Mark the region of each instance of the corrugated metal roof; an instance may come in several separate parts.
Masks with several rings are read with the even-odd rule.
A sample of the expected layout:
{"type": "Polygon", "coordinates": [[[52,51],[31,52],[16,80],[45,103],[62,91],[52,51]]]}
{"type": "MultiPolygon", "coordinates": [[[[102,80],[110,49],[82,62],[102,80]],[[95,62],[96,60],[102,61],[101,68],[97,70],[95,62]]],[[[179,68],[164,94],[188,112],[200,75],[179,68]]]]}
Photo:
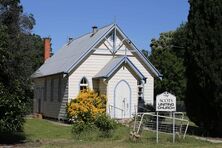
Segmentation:
{"type": "MultiPolygon", "coordinates": [[[[115,28],[117,29],[122,36],[128,40],[128,38],[116,24],[111,24],[102,28],[98,29],[98,30],[92,37],[92,32],[84,35],[71,41],[71,43],[64,45],[61,49],[57,51],[57,53],[47,60],[31,77],[34,78],[42,77],[55,74],[62,73],[69,73],[78,63],[82,61],[82,59],[86,57],[88,54],[96,45],[99,42],[111,31],[115,28]]],[[[130,41],[129,40],[129,45],[136,51],[135,54],[137,54],[142,61],[144,62],[154,75],[161,78],[162,75],[159,72],[152,64],[149,60],[145,58],[139,49],[137,49],[135,45],[130,41]]],[[[116,61],[121,59],[113,59],[112,64],[114,64],[109,67],[114,66],[115,61],[116,62],[118,63],[118,61],[116,61]]]]}
{"type": "Polygon", "coordinates": [[[140,79],[145,79],[144,75],[137,69],[135,65],[131,62],[127,56],[119,56],[112,58],[95,76],[93,77],[95,78],[108,78],[122,66],[123,66],[124,62],[126,65],[124,66],[129,66],[129,68],[135,72],[140,79]]]}
{"type": "Polygon", "coordinates": [[[45,62],[32,76],[32,78],[41,77],[54,74],[61,73],[68,73],[74,64],[78,62],[84,55],[87,51],[91,49],[93,45],[109,31],[115,25],[113,24],[112,24],[99,29],[98,30],[92,37],[92,32],[84,35],[71,41],[71,43],[65,45],[60,49],[57,51],[55,55],[54,55],[46,61],[45,62]]]}
{"type": "Polygon", "coordinates": [[[122,56],[117,56],[119,57],[115,57],[110,60],[94,77],[97,78],[102,77],[107,78],[109,73],[113,70],[113,69],[118,67],[118,63],[119,64],[123,63],[120,61],[124,61],[124,58],[126,57],[122,56]]]}

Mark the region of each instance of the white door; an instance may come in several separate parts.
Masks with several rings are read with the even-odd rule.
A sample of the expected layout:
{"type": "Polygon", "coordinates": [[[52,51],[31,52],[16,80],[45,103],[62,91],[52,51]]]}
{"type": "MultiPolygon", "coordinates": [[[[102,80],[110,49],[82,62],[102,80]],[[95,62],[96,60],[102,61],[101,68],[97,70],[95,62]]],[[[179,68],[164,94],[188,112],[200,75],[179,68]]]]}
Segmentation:
{"type": "Polygon", "coordinates": [[[130,103],[131,105],[130,99],[131,101],[131,90],[129,84],[124,80],[120,80],[122,81],[118,82],[115,88],[114,93],[114,118],[130,118],[131,110],[130,103]]]}

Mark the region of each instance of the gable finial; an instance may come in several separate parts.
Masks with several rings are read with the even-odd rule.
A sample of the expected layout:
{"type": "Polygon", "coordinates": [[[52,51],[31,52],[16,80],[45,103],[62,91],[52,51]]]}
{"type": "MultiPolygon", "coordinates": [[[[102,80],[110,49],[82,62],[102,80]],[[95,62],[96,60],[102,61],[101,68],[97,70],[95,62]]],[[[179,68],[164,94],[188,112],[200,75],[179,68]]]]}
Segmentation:
{"type": "Polygon", "coordinates": [[[113,22],[116,26],[116,16],[114,16],[114,18],[113,22]]]}

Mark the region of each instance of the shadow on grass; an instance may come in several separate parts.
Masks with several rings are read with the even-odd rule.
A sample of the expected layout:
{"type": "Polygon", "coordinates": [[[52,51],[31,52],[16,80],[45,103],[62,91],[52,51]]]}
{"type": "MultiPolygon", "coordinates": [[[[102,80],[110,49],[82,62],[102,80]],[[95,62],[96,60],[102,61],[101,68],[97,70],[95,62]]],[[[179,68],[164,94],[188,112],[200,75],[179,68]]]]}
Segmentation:
{"type": "Polygon", "coordinates": [[[0,144],[20,144],[25,142],[26,138],[24,133],[22,132],[18,132],[20,133],[0,133],[0,144]]]}
{"type": "MultiPolygon", "coordinates": [[[[217,137],[211,134],[205,129],[197,126],[189,125],[188,129],[186,134],[197,136],[206,137],[217,137]]],[[[172,129],[173,125],[168,123],[167,124],[163,123],[161,123],[161,121],[159,126],[165,127],[166,130],[162,129],[159,130],[159,131],[168,133],[172,133],[173,129],[173,127],[172,129]]],[[[156,125],[155,125],[151,127],[149,127],[149,128],[155,131],[156,129],[156,125]]],[[[178,129],[180,129],[180,125],[175,125],[175,129],[177,129],[176,131],[177,133],[178,129]]],[[[183,125],[182,127],[182,131],[185,132],[186,126],[187,125],[183,125]]]]}
{"type": "Polygon", "coordinates": [[[206,129],[196,126],[189,126],[187,133],[187,134],[192,135],[204,137],[213,136],[211,135],[210,135],[209,131],[208,133],[206,129]]]}

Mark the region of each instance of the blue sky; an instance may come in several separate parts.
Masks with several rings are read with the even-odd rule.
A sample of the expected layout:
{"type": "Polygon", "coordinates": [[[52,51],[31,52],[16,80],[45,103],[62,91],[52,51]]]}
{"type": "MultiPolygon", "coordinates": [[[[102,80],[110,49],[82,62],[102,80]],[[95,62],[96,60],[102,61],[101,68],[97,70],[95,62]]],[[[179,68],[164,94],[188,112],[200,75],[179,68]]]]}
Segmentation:
{"type": "Polygon", "coordinates": [[[94,25],[101,27],[111,23],[116,19],[116,22],[139,49],[150,49],[149,45],[152,38],[158,38],[159,33],[174,30],[183,22],[186,22],[189,10],[189,5],[187,0],[118,0],[49,0],[20,0],[25,13],[32,13],[37,22],[32,32],[38,34],[42,37],[46,37],[50,36],[52,39],[52,47],[54,52],[65,44],[69,37],[76,37],[91,31],[91,27],[94,25]]]}

